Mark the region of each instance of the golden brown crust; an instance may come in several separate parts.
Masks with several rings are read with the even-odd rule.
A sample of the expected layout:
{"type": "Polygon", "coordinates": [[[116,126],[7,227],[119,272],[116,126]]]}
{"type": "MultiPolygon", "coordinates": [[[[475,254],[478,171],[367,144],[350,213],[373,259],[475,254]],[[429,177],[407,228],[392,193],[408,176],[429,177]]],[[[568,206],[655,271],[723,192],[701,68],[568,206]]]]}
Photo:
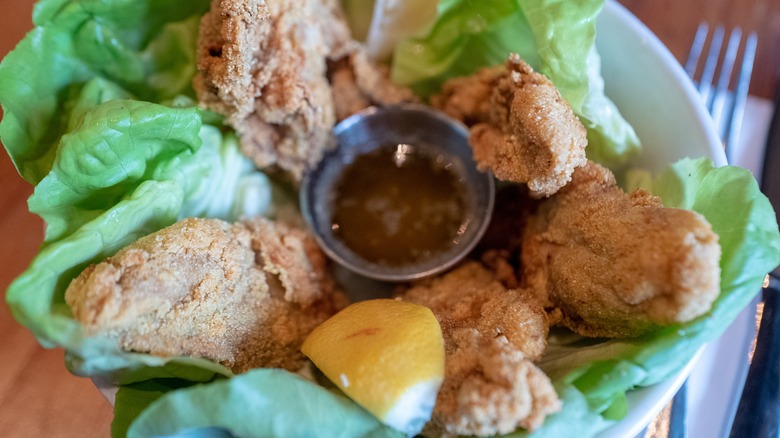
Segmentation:
{"type": "Polygon", "coordinates": [[[341,120],[363,109],[373,105],[384,106],[393,105],[408,102],[418,102],[419,100],[409,88],[394,84],[390,79],[387,67],[370,62],[363,47],[356,46],[353,52],[333,65],[329,72],[333,94],[335,110],[337,119],[341,120]]]}
{"type": "Polygon", "coordinates": [[[532,197],[539,198],[552,195],[569,181],[574,169],[585,164],[585,149],[587,141],[585,128],[552,83],[544,76],[536,72],[517,55],[513,53],[503,67],[482,69],[472,77],[454,79],[445,84],[442,93],[432,99],[433,105],[468,124],[473,124],[470,131],[470,141],[480,170],[489,170],[500,180],[528,184],[532,197]]]}
{"type": "Polygon", "coordinates": [[[443,276],[422,282],[401,293],[401,299],[430,307],[440,322],[445,342],[445,379],[439,392],[432,419],[425,431],[433,435],[446,434],[489,435],[509,433],[520,427],[531,430],[541,425],[546,415],[559,410],[560,403],[549,379],[531,361],[540,359],[546,346],[548,323],[543,309],[534,303],[530,297],[518,290],[507,290],[494,277],[492,273],[475,262],[470,262],[443,276]]]}
{"type": "Polygon", "coordinates": [[[719,293],[719,267],[720,249],[717,238],[708,222],[696,212],[663,207],[660,198],[640,190],[627,194],[617,187],[612,172],[590,161],[586,166],[575,171],[571,182],[555,195],[541,203],[537,213],[531,217],[526,229],[522,249],[522,263],[527,286],[549,307],[559,308],[562,312],[562,324],[582,335],[600,337],[630,337],[640,335],[661,326],[688,321],[707,312],[719,293]]]}
{"type": "Polygon", "coordinates": [[[337,1],[296,0],[267,2],[260,0],[213,0],[211,10],[201,20],[198,54],[198,72],[193,83],[200,102],[204,107],[226,116],[226,121],[239,134],[243,152],[261,168],[280,168],[291,176],[294,181],[300,181],[305,170],[318,162],[326,149],[332,145],[331,130],[335,122],[371,105],[385,105],[417,100],[410,90],[393,84],[387,71],[370,63],[360,45],[353,40],[337,1]],[[328,65],[339,67],[329,74],[328,65]]]}
{"type": "Polygon", "coordinates": [[[253,73],[252,60],[259,48],[262,40],[267,37],[269,30],[267,23],[270,19],[270,13],[264,1],[233,2],[213,0],[211,11],[202,16],[199,34],[198,61],[198,74],[195,79],[195,87],[202,102],[208,107],[222,114],[235,114],[238,119],[245,117],[253,111],[253,98],[247,91],[251,90],[253,73]]]}
{"type": "Polygon", "coordinates": [[[440,92],[432,97],[430,103],[436,108],[461,121],[468,126],[490,121],[491,96],[495,87],[506,72],[506,68],[502,66],[481,68],[472,76],[458,77],[449,80],[444,83],[440,92]]]}
{"type": "Polygon", "coordinates": [[[181,356],[205,357],[223,364],[235,372],[242,372],[255,367],[281,367],[292,371],[300,368],[305,360],[299,349],[301,343],[313,328],[337,311],[346,302],[325,269],[325,259],[310,236],[304,231],[259,218],[236,224],[206,219],[186,219],[139,240],[103,262],[88,268],[72,282],[66,291],[65,298],[75,317],[90,335],[103,335],[117,340],[123,349],[166,357],[181,356]]]}
{"type": "Polygon", "coordinates": [[[423,431],[426,436],[452,435],[491,436],[512,433],[520,427],[532,431],[541,426],[546,416],[558,411],[561,403],[548,377],[521,352],[513,348],[504,337],[488,338],[475,329],[462,328],[451,331],[445,367],[445,379],[439,393],[433,419],[423,431]]]}
{"type": "Polygon", "coordinates": [[[213,0],[211,11],[204,15],[201,24],[198,55],[198,72],[194,83],[200,102],[206,107],[226,116],[228,122],[241,137],[243,150],[260,167],[279,166],[299,181],[306,168],[317,162],[330,143],[330,131],[335,121],[331,91],[326,75],[326,61],[332,57],[345,56],[351,46],[350,32],[334,1],[295,0],[269,3],[259,0],[213,0]]]}

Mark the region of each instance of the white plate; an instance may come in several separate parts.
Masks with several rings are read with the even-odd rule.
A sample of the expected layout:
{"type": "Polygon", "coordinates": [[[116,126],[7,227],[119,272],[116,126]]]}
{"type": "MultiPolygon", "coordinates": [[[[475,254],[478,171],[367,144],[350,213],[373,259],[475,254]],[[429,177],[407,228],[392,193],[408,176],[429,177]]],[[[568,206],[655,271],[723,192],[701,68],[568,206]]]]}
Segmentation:
{"type": "MultiPolygon", "coordinates": [[[[609,0],[598,20],[596,44],[602,59],[602,71],[605,81],[607,94],[616,104],[624,116],[632,123],[644,146],[643,151],[636,163],[652,171],[660,171],[670,163],[685,157],[710,157],[718,167],[727,163],[712,121],[691,82],[678,62],[654,34],[628,11],[615,2],[609,0]]],[[[696,364],[696,360],[702,355],[702,351],[675,377],[654,386],[631,392],[629,396],[629,413],[625,418],[602,433],[603,437],[616,438],[635,437],[655,417],[674,395],[696,364]]],[[[740,324],[736,336],[744,339],[744,324],[740,324]]]]}
{"type": "MultiPolygon", "coordinates": [[[[659,171],[680,158],[707,156],[718,165],[726,165],[726,160],[712,122],[690,81],[677,61],[660,41],[633,15],[614,1],[608,1],[598,20],[596,44],[602,59],[602,71],[606,85],[606,93],[613,100],[627,120],[631,122],[645,147],[636,164],[653,171],[659,171]]],[[[602,437],[617,438],[634,437],[655,417],[674,395],[696,364],[696,360],[701,352],[674,378],[654,386],[630,392],[628,396],[629,412],[625,418],[602,433],[602,437]]],[[[93,379],[106,398],[113,403],[115,388],[100,379],[93,379]]],[[[736,336],[743,337],[745,324],[741,324],[736,336]]]]}

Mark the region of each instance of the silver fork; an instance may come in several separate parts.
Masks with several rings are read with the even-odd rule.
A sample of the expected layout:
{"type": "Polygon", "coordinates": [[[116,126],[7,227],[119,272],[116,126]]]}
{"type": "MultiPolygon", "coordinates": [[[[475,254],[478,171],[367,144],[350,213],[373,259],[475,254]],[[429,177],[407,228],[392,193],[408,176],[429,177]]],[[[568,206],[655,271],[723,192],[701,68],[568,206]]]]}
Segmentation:
{"type": "MultiPolygon", "coordinates": [[[[751,31],[745,40],[741,58],[738,59],[742,39],[742,30],[738,27],[731,30],[724,52],[723,47],[725,31],[724,26],[717,26],[712,35],[704,63],[701,69],[701,74],[697,75],[701,56],[703,55],[710,27],[705,23],[701,23],[698,28],[685,66],[685,71],[697,87],[701,98],[711,115],[722,141],[727,160],[731,162],[733,149],[739,139],[757,45],[757,34],[751,31]],[[734,78],[734,67],[737,67],[736,78],[734,78]]],[[[680,389],[673,399],[669,422],[669,438],[687,438],[687,381],[680,389]]]]}
{"type": "Polygon", "coordinates": [[[723,142],[727,158],[731,162],[731,152],[739,138],[757,46],[757,34],[751,31],[745,40],[741,58],[737,61],[742,39],[742,30],[738,27],[731,30],[725,50],[723,50],[725,31],[724,26],[717,26],[712,35],[706,58],[701,68],[701,74],[697,75],[700,58],[703,54],[710,26],[703,22],[698,28],[684,69],[697,86],[702,100],[713,118],[717,130],[723,142]],[[735,65],[738,69],[734,78],[734,71],[735,65]]]}

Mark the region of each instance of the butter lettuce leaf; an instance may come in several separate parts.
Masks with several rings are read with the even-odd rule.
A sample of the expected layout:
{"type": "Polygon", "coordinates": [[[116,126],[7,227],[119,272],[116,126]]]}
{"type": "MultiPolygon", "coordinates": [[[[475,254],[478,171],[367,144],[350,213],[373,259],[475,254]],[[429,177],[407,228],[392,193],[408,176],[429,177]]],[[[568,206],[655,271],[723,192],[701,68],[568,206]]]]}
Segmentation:
{"type": "Polygon", "coordinates": [[[192,95],[191,78],[194,72],[195,46],[200,16],[208,10],[209,0],[193,0],[185,6],[174,0],[143,1],[131,0],[42,0],[35,5],[33,20],[35,27],[0,64],[0,99],[5,113],[0,128],[0,137],[19,172],[30,184],[37,184],[49,171],[55,158],[57,142],[68,129],[70,96],[76,94],[93,78],[102,78],[118,85],[139,100],[158,102],[180,94],[192,95]]]}
{"type": "MultiPolygon", "coordinates": [[[[132,135],[120,134],[114,149],[108,147],[100,157],[78,153],[73,158],[87,160],[87,165],[62,166],[68,170],[58,173],[59,165],[43,179],[30,201],[31,207],[47,206],[43,218],[60,232],[56,234],[47,233],[47,241],[29,267],[9,287],[6,299],[16,319],[31,330],[45,346],[63,346],[68,352],[68,364],[73,372],[83,375],[109,375],[119,382],[158,376],[182,376],[169,369],[130,377],[143,366],[164,367],[169,361],[152,356],[123,352],[114,341],[86,336],[64,303],[64,292],[69,282],[89,264],[99,262],[139,238],[167,226],[184,217],[203,216],[234,220],[245,215],[263,214],[270,211],[273,189],[267,177],[256,171],[249,160],[240,154],[235,137],[209,125],[200,125],[197,110],[177,110],[156,105],[158,129],[148,129],[143,144],[150,147],[136,147],[132,135]],[[186,120],[180,127],[182,137],[201,145],[196,151],[192,144],[176,140],[174,146],[152,147],[166,144],[164,139],[170,139],[170,114],[178,114],[180,120],[186,120]],[[43,193],[46,197],[36,198],[37,193],[43,193]],[[42,184],[47,190],[38,192],[42,184]]],[[[225,368],[203,360],[180,358],[174,361],[186,368],[193,366],[209,371],[200,380],[209,378],[215,373],[231,375],[225,368]]],[[[132,125],[132,112],[118,111],[120,126],[132,125]]],[[[106,139],[117,132],[110,125],[99,125],[110,132],[84,134],[106,139]]],[[[106,103],[111,107],[128,104],[117,100],[106,103]]],[[[79,129],[68,135],[80,136],[79,129]]],[[[68,148],[60,147],[64,155],[68,148]]]]}
{"type": "MultiPolygon", "coordinates": [[[[681,370],[704,344],[719,337],[759,291],[766,274],[780,264],[780,235],[774,211],[769,201],[761,192],[752,174],[744,169],[732,166],[716,168],[710,159],[682,159],[657,176],[642,170],[631,171],[627,177],[626,189],[643,188],[661,197],[666,207],[691,209],[700,213],[710,222],[722,248],[720,294],[709,312],[691,322],[670,326],[638,338],[600,342],[567,333],[557,333],[550,337],[548,347],[540,366],[565,393],[573,387],[586,398],[588,410],[607,419],[628,390],[662,382],[681,370]]],[[[570,413],[565,409],[557,417],[572,415],[567,421],[575,427],[578,423],[577,416],[584,418],[582,413],[570,413]]],[[[532,436],[547,436],[547,427],[553,427],[559,421],[552,417],[550,422],[532,436]]]]}
{"type": "Polygon", "coordinates": [[[220,436],[267,437],[403,437],[401,433],[382,424],[372,415],[345,397],[286,371],[273,369],[257,369],[229,379],[169,392],[153,401],[132,423],[127,432],[127,437],[169,436],[196,436],[200,432],[204,436],[220,436]],[[220,428],[206,431],[203,428],[220,428]]]}
{"type": "Polygon", "coordinates": [[[115,394],[114,405],[114,418],[111,425],[111,437],[126,437],[130,426],[135,419],[152,403],[167,393],[175,390],[192,386],[194,382],[182,379],[153,379],[121,386],[115,394]]]}
{"type": "Polygon", "coordinates": [[[55,160],[50,171],[38,184],[29,202],[30,211],[39,215],[47,222],[46,241],[52,241],[73,233],[77,228],[116,204],[124,195],[149,177],[150,169],[163,157],[176,155],[184,151],[195,152],[201,145],[200,136],[201,119],[198,108],[174,109],[143,101],[114,99],[101,104],[81,117],[81,125],[61,138],[55,160]]]}
{"type": "Polygon", "coordinates": [[[595,49],[596,19],[604,4],[604,0],[591,0],[576,2],[557,0],[503,0],[487,2],[475,2],[468,0],[442,0],[439,4],[437,19],[429,33],[422,37],[405,39],[396,45],[392,66],[392,73],[394,81],[411,86],[419,95],[428,96],[436,92],[447,78],[472,74],[479,68],[503,63],[511,52],[517,53],[534,68],[547,76],[556,86],[586,127],[589,141],[587,151],[588,157],[607,165],[618,165],[640,150],[640,141],[632,128],[605,94],[599,59],[595,49]]]}
{"type": "Polygon", "coordinates": [[[436,92],[446,79],[471,74],[481,67],[504,63],[511,51],[519,53],[529,64],[539,68],[540,62],[531,27],[516,0],[502,0],[487,2],[476,2],[464,0],[443,0],[439,2],[436,20],[427,36],[402,40],[396,46],[391,67],[392,80],[412,87],[416,93],[426,97],[436,92]]]}
{"type": "Polygon", "coordinates": [[[133,241],[187,216],[205,216],[233,220],[270,211],[273,184],[240,153],[236,136],[208,123],[221,124],[221,120],[197,108],[192,89],[198,22],[210,3],[206,0],[183,3],[171,0],[43,0],[35,6],[35,27],[0,64],[0,101],[5,109],[0,131],[4,146],[23,177],[36,186],[28,206],[46,221],[46,236],[42,249],[27,269],[10,286],[5,297],[15,318],[33,332],[43,346],[65,348],[68,369],[79,375],[102,375],[121,383],[157,378],[180,377],[193,382],[208,381],[216,375],[233,375],[224,367],[201,358],[162,358],[122,351],[115,341],[87,335],[64,302],[64,292],[71,280],[90,264],[99,262],[133,241]]]}

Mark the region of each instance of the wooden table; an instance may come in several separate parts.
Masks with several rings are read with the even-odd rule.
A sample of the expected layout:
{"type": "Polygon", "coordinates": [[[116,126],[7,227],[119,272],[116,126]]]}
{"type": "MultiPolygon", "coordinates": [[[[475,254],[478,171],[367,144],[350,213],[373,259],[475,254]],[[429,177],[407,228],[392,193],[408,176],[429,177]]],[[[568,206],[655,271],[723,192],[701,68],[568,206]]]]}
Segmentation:
{"type": "Polygon", "coordinates": [[[751,30],[756,31],[758,36],[758,49],[750,89],[750,95],[772,99],[778,91],[778,81],[780,81],[780,3],[776,0],[691,0],[687,1],[665,0],[620,0],[620,2],[636,15],[642,21],[662,40],[679,61],[685,62],[698,25],[705,20],[712,28],[721,23],[727,30],[739,26],[745,33],[751,30]]]}
{"type": "MultiPolygon", "coordinates": [[[[113,410],[89,379],[73,377],[64,367],[63,350],[46,350],[40,347],[32,335],[12,318],[4,298],[0,307],[0,436],[12,438],[63,437],[109,437],[113,410]]],[[[36,253],[42,239],[42,220],[27,211],[26,200],[32,193],[32,187],[20,178],[4,150],[0,154],[0,253],[0,291],[5,291],[12,280],[24,270],[36,253]]],[[[32,26],[31,19],[32,0],[4,0],[0,17],[0,57],[4,57],[32,26]]]]}
{"type": "MultiPolygon", "coordinates": [[[[88,379],[73,377],[64,368],[62,350],[42,350],[29,332],[13,320],[3,299],[0,310],[0,434],[4,437],[74,437],[109,436],[112,410],[88,379]]],[[[698,24],[703,20],[757,30],[759,37],[758,52],[750,94],[771,99],[778,90],[777,85],[780,74],[780,0],[745,0],[741,1],[715,0],[622,0],[622,4],[632,11],[656,33],[678,59],[684,59],[698,24]]],[[[27,265],[34,256],[41,241],[42,224],[39,218],[27,212],[26,201],[33,189],[19,177],[5,153],[0,153],[0,248],[0,290],[5,290],[9,284],[27,265]]],[[[4,1],[0,18],[0,56],[4,56],[31,26],[30,17],[33,0],[4,1]]]]}

